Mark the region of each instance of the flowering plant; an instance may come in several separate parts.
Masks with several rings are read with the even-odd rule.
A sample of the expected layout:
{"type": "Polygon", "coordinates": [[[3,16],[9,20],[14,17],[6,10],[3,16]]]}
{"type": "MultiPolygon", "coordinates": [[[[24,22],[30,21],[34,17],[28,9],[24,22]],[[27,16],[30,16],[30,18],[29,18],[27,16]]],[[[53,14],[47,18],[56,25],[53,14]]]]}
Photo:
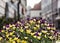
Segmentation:
{"type": "Polygon", "coordinates": [[[57,34],[56,29],[53,25],[54,24],[48,24],[46,20],[44,19],[39,19],[41,18],[38,19],[34,18],[34,19],[23,21],[17,21],[17,23],[13,24],[9,24],[5,26],[3,26],[3,28],[0,33],[0,42],[3,43],[53,43],[54,41],[57,37],[56,38],[57,34]]]}

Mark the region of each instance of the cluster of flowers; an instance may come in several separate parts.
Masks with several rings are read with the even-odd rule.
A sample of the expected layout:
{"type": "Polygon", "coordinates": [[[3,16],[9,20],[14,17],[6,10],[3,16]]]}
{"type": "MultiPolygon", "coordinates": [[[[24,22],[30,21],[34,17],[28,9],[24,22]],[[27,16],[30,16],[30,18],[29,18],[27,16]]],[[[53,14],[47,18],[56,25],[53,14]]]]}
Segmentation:
{"type": "Polygon", "coordinates": [[[5,26],[3,26],[3,30],[1,30],[0,35],[0,42],[3,43],[42,43],[40,42],[45,43],[52,43],[52,39],[53,40],[57,39],[57,33],[56,29],[53,24],[50,23],[49,25],[45,19],[38,18],[40,19],[33,18],[35,19],[33,19],[22,21],[17,21],[17,22],[13,24],[9,24],[5,26]]]}

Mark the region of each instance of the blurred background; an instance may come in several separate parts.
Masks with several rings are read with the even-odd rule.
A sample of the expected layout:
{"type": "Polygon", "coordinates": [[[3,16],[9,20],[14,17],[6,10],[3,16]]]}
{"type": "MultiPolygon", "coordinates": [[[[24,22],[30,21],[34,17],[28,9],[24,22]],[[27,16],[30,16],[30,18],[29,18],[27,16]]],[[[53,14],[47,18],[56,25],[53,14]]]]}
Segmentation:
{"type": "Polygon", "coordinates": [[[53,23],[55,27],[59,30],[60,28],[60,7],[59,3],[60,5],[60,0],[32,0],[34,1],[30,0],[0,0],[0,28],[2,28],[2,26],[13,22],[20,21],[21,19],[26,20],[27,18],[31,18],[29,19],[36,17],[42,17],[42,18],[47,20],[49,23],[53,23]]]}

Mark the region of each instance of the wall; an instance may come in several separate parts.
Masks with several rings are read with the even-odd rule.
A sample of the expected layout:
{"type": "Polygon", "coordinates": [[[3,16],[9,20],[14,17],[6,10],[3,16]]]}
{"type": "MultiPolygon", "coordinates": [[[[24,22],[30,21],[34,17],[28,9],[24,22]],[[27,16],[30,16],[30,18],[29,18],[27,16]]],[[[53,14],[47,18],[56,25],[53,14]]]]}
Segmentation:
{"type": "Polygon", "coordinates": [[[17,3],[16,2],[13,4],[12,5],[9,1],[11,0],[0,0],[0,17],[5,16],[5,12],[6,3],[7,1],[9,10],[7,17],[10,18],[14,18],[14,9],[17,10],[16,6],[17,8],[17,3]]]}
{"type": "Polygon", "coordinates": [[[8,8],[9,6],[9,11],[8,15],[9,13],[8,17],[10,18],[14,18],[14,12],[15,14],[14,9],[17,13],[17,6],[16,8],[17,4],[14,3],[14,4],[11,3],[10,5],[10,2],[8,8]]]}
{"type": "Polygon", "coordinates": [[[32,10],[30,11],[30,15],[31,19],[33,17],[40,17],[41,10],[32,10]]]}
{"type": "Polygon", "coordinates": [[[5,2],[2,0],[0,0],[0,17],[4,16],[5,12],[5,2]]]}
{"type": "Polygon", "coordinates": [[[58,8],[60,8],[60,0],[58,0],[58,8]]]}
{"type": "Polygon", "coordinates": [[[26,7],[26,0],[21,0],[21,4],[25,7],[26,7]]]}
{"type": "Polygon", "coordinates": [[[41,0],[42,7],[41,5],[42,9],[44,8],[51,3],[51,0],[41,0]]]}
{"type": "MultiPolygon", "coordinates": [[[[13,4],[12,5],[9,1],[11,0],[0,0],[0,17],[4,16],[5,12],[5,6],[7,1],[9,4],[9,12],[8,17],[10,18],[14,18],[14,10],[16,10],[16,16],[17,14],[17,2],[19,1],[15,0],[17,1],[13,4]]],[[[20,13],[22,16],[22,7],[24,9],[24,13],[25,13],[26,5],[26,0],[21,0],[20,7],[20,13]]]]}
{"type": "Polygon", "coordinates": [[[57,1],[59,0],[43,0],[41,1],[42,7],[41,6],[42,10],[42,16],[45,18],[50,17],[48,16],[52,16],[53,13],[54,15],[57,11],[57,1]]]}
{"type": "Polygon", "coordinates": [[[50,11],[51,13],[51,8],[52,8],[51,4],[52,0],[41,0],[41,4],[42,14],[43,18],[44,18],[48,17],[46,16],[50,11]]]}
{"type": "Polygon", "coordinates": [[[21,0],[20,9],[20,17],[23,18],[26,13],[26,0],[21,0]]]}

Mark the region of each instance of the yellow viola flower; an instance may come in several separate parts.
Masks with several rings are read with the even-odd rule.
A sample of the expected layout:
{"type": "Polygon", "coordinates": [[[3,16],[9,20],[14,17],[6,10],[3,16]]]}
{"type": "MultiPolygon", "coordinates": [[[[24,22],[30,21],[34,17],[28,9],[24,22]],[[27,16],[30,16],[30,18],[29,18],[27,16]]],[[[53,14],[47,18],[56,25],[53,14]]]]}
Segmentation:
{"type": "Polygon", "coordinates": [[[21,24],[19,20],[17,23],[20,24],[21,24]]]}
{"type": "Polygon", "coordinates": [[[35,38],[37,38],[37,36],[32,36],[35,38]]]}
{"type": "Polygon", "coordinates": [[[36,21],[36,19],[32,19],[35,21],[36,21]]]}
{"type": "Polygon", "coordinates": [[[37,22],[40,23],[40,20],[37,22]]]}
{"type": "Polygon", "coordinates": [[[11,23],[10,25],[9,23],[9,27],[12,27],[11,23]]]}
{"type": "Polygon", "coordinates": [[[43,35],[41,34],[43,33],[38,33],[39,36],[43,35]]]}
{"type": "Polygon", "coordinates": [[[23,29],[23,27],[20,27],[20,29],[23,29]]]}
{"type": "Polygon", "coordinates": [[[12,43],[10,41],[6,41],[6,43],[12,43]]]}
{"type": "Polygon", "coordinates": [[[19,39],[17,39],[17,43],[20,43],[21,40],[19,39]]]}
{"type": "Polygon", "coordinates": [[[42,38],[39,36],[37,36],[37,39],[40,40],[42,38]]]}
{"type": "Polygon", "coordinates": [[[60,40],[57,40],[56,43],[60,43],[60,40]]]}
{"type": "Polygon", "coordinates": [[[30,24],[28,22],[26,25],[30,26],[30,24]]]}
{"type": "Polygon", "coordinates": [[[2,39],[2,37],[0,37],[0,42],[2,39]]]}
{"type": "Polygon", "coordinates": [[[6,26],[6,30],[9,30],[11,28],[7,28],[6,26]]]}
{"type": "Polygon", "coordinates": [[[47,23],[44,24],[47,26],[47,23]]]}
{"type": "Polygon", "coordinates": [[[49,26],[49,24],[46,25],[49,26]]]}
{"type": "Polygon", "coordinates": [[[9,36],[10,35],[13,35],[14,33],[15,32],[10,32],[9,36]]]}
{"type": "Polygon", "coordinates": [[[46,34],[44,37],[47,38],[46,34]]]}
{"type": "Polygon", "coordinates": [[[33,23],[35,24],[37,22],[34,21],[33,23]]]}
{"type": "Polygon", "coordinates": [[[28,39],[28,37],[23,37],[26,39],[28,39]]]}
{"type": "Polygon", "coordinates": [[[39,28],[40,26],[41,25],[37,25],[35,26],[39,28]]]}
{"type": "Polygon", "coordinates": [[[14,41],[12,41],[12,43],[17,43],[14,41]]]}
{"type": "Polygon", "coordinates": [[[13,33],[15,32],[14,30],[13,33]]]}
{"type": "Polygon", "coordinates": [[[42,27],[44,24],[41,24],[42,27]]]}
{"type": "Polygon", "coordinates": [[[14,30],[17,28],[15,27],[11,28],[14,30]]]}
{"type": "Polygon", "coordinates": [[[52,36],[49,37],[52,41],[53,37],[52,36]]]}
{"type": "Polygon", "coordinates": [[[3,28],[6,28],[4,25],[3,28]]]}
{"type": "Polygon", "coordinates": [[[11,40],[13,39],[8,37],[9,41],[13,41],[11,40]]]}
{"type": "Polygon", "coordinates": [[[5,30],[0,31],[3,32],[5,32],[5,30]]]}
{"type": "Polygon", "coordinates": [[[7,34],[6,36],[8,39],[9,35],[9,34],[7,34]]]}
{"type": "Polygon", "coordinates": [[[48,36],[50,33],[47,33],[48,36]]]}
{"type": "Polygon", "coordinates": [[[15,37],[15,35],[12,36],[15,37]]]}
{"type": "Polygon", "coordinates": [[[37,30],[37,27],[33,27],[34,30],[37,30]]]}
{"type": "Polygon", "coordinates": [[[54,34],[54,31],[53,30],[49,31],[54,34]]]}
{"type": "Polygon", "coordinates": [[[36,33],[31,33],[31,37],[32,36],[36,33]]]}
{"type": "Polygon", "coordinates": [[[42,33],[47,33],[47,31],[43,30],[42,29],[42,33]]]}
{"type": "Polygon", "coordinates": [[[56,28],[55,27],[51,27],[51,30],[56,30],[56,28]]]}
{"type": "Polygon", "coordinates": [[[23,32],[25,30],[21,29],[20,28],[20,32],[23,32]]]}
{"type": "Polygon", "coordinates": [[[23,40],[22,39],[21,43],[27,43],[27,41],[23,40]]]}
{"type": "Polygon", "coordinates": [[[25,28],[28,28],[28,26],[25,26],[25,28]]]}
{"type": "Polygon", "coordinates": [[[31,32],[31,30],[29,29],[25,31],[27,32],[26,33],[30,34],[31,32]]]}
{"type": "Polygon", "coordinates": [[[31,23],[33,23],[33,20],[28,21],[31,23]]]}
{"type": "Polygon", "coordinates": [[[14,26],[16,25],[12,24],[13,27],[16,27],[14,26]]]}
{"type": "Polygon", "coordinates": [[[48,27],[46,28],[49,30],[52,28],[48,27]]]}
{"type": "Polygon", "coordinates": [[[17,28],[19,28],[18,26],[17,28]]]}
{"type": "Polygon", "coordinates": [[[6,31],[5,34],[8,34],[8,31],[6,31]]]}
{"type": "Polygon", "coordinates": [[[12,40],[17,40],[19,38],[16,37],[12,40]]]}

